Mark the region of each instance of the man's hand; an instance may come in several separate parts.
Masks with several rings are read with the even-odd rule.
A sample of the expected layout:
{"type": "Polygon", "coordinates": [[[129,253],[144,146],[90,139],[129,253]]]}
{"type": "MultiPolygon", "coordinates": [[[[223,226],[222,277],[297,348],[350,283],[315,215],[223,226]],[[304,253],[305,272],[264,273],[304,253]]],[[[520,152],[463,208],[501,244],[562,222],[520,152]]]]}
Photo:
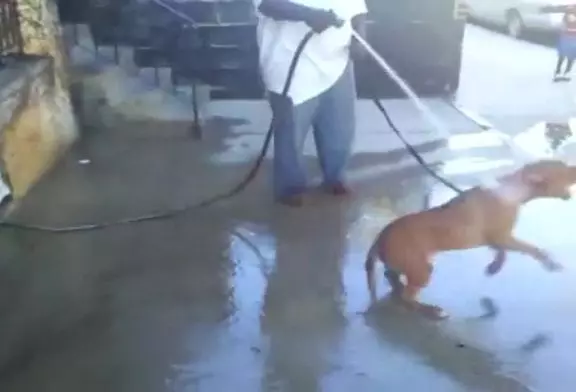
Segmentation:
{"type": "Polygon", "coordinates": [[[287,21],[300,21],[305,22],[315,33],[321,33],[330,27],[342,27],[343,21],[337,17],[335,13],[331,10],[330,11],[321,9],[308,7],[297,4],[287,0],[262,0],[258,8],[259,11],[264,15],[276,20],[287,21]]]}
{"type": "Polygon", "coordinates": [[[339,27],[343,25],[343,21],[337,17],[335,13],[331,9],[330,11],[319,9],[310,9],[310,10],[305,21],[308,26],[315,32],[319,34],[323,32],[330,27],[339,27]]]}

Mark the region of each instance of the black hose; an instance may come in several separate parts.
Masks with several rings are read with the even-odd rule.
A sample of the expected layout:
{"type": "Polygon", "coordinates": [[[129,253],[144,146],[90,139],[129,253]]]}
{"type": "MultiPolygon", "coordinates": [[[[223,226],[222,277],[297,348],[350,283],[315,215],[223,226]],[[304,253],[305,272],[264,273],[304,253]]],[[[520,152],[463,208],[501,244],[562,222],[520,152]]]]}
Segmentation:
{"type": "MultiPolygon", "coordinates": [[[[250,170],[239,183],[228,191],[197,203],[159,213],[155,213],[108,222],[70,226],[56,227],[22,223],[4,220],[0,222],[0,228],[53,233],[66,233],[92,231],[123,225],[152,221],[169,219],[196,209],[204,208],[233,197],[241,193],[253,181],[261,167],[272,139],[274,128],[272,119],[260,152],[250,170]]],[[[398,136],[409,152],[428,173],[442,183],[459,194],[463,191],[435,172],[408,141],[404,137],[396,126],[381,102],[377,99],[373,99],[374,103],[385,118],[392,131],[398,136]]],[[[311,31],[305,35],[299,44],[292,59],[284,87],[281,95],[286,97],[291,86],[295,71],[305,46],[315,33],[311,31]]]]}
{"type": "Polygon", "coordinates": [[[389,126],[392,130],[398,137],[404,145],[408,151],[416,160],[432,177],[436,179],[443,184],[454,191],[458,194],[462,194],[463,190],[459,188],[448,180],[444,178],[431,168],[429,164],[425,161],[415,148],[407,141],[395,124],[391,118],[388,112],[379,100],[375,98],[371,99],[375,105],[384,116],[389,126]]]}
{"type": "MultiPolygon", "coordinates": [[[[7,221],[0,221],[1,228],[54,233],[66,233],[98,230],[116,226],[138,223],[143,222],[168,219],[187,212],[198,209],[208,207],[219,202],[229,199],[241,193],[255,178],[264,160],[273,135],[273,121],[271,121],[270,126],[266,134],[262,148],[252,167],[239,183],[228,191],[197,203],[160,213],[156,213],[109,222],[59,227],[46,226],[7,221]]],[[[299,44],[292,59],[282,93],[282,96],[287,96],[293,80],[294,74],[302,53],[305,47],[314,34],[312,31],[305,35],[299,44]]]]}

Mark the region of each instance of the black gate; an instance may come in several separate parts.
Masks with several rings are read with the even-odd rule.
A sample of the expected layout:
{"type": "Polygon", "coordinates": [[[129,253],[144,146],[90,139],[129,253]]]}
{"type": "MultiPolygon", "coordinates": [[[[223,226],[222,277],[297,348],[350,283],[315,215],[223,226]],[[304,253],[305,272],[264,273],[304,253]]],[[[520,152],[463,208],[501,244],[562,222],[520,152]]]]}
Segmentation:
{"type": "MultiPolygon", "coordinates": [[[[419,95],[441,95],[453,93],[458,89],[461,64],[461,55],[465,21],[455,19],[455,0],[367,0],[369,11],[369,17],[372,22],[368,30],[368,40],[377,52],[382,55],[419,95]]],[[[388,97],[393,98],[405,96],[393,80],[384,74],[372,59],[367,59],[356,66],[356,73],[359,93],[360,97],[388,97]]]]}
{"type": "Polygon", "coordinates": [[[16,0],[0,0],[0,66],[2,63],[2,58],[7,55],[20,54],[24,51],[24,46],[20,23],[18,9],[16,0]]]}

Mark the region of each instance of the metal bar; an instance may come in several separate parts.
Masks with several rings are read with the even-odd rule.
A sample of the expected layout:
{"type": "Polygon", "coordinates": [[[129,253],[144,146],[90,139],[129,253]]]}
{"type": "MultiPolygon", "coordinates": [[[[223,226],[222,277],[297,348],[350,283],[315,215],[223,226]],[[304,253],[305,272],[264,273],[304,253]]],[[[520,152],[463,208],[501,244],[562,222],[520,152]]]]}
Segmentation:
{"type": "Polygon", "coordinates": [[[5,49],[9,48],[9,29],[8,31],[9,26],[7,22],[7,16],[8,8],[6,3],[2,4],[1,3],[0,14],[0,51],[4,54],[5,49]]]}
{"type": "Polygon", "coordinates": [[[200,120],[198,104],[197,81],[195,78],[192,82],[192,100],[193,116],[192,133],[194,137],[199,140],[202,138],[202,128],[200,124],[200,120]]]}
{"type": "Polygon", "coordinates": [[[173,8],[173,7],[161,0],[152,0],[152,2],[158,5],[173,14],[190,23],[192,28],[197,28],[198,23],[193,19],[189,16],[173,8]]]}
{"type": "Polygon", "coordinates": [[[116,64],[118,65],[119,63],[119,48],[117,42],[115,42],[113,47],[114,49],[114,59],[116,64]]]}
{"type": "Polygon", "coordinates": [[[178,90],[177,91],[178,83],[178,75],[176,75],[176,71],[172,68],[171,67],[170,73],[170,77],[172,89],[172,91],[175,95],[176,94],[178,90]]]}
{"type": "Polygon", "coordinates": [[[73,40],[75,45],[78,45],[79,43],[79,37],[78,26],[79,25],[75,24],[73,26],[73,40]]]}
{"type": "Polygon", "coordinates": [[[16,0],[12,0],[11,15],[14,28],[14,32],[15,42],[17,48],[17,52],[21,55],[24,51],[24,44],[21,27],[20,20],[20,15],[18,11],[17,4],[16,0]]]}
{"type": "Polygon", "coordinates": [[[23,52],[23,42],[22,33],[20,27],[19,13],[18,10],[16,0],[0,0],[0,56],[5,56],[11,54],[17,53],[19,54],[23,52]]]}
{"type": "Polygon", "coordinates": [[[158,66],[155,66],[154,69],[154,77],[156,86],[160,86],[160,79],[159,70],[158,66]]]}

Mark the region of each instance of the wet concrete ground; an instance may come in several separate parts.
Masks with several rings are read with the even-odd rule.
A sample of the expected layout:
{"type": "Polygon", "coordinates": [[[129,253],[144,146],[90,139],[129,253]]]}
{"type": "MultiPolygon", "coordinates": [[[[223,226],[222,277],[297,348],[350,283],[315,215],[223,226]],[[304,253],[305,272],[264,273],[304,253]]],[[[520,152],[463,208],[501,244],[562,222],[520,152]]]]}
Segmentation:
{"type": "MultiPolygon", "coordinates": [[[[415,168],[394,166],[395,159],[363,147],[357,151],[351,174],[355,197],[339,200],[314,193],[301,210],[278,208],[270,202],[267,176],[262,174],[245,194],[224,204],[169,220],[84,234],[60,235],[1,231],[0,240],[0,390],[9,392],[124,391],[128,392],[191,391],[347,391],[351,390],[514,391],[571,391],[575,382],[576,342],[576,270],[570,258],[576,251],[571,235],[576,216],[576,201],[537,201],[523,208],[517,235],[547,249],[567,267],[563,273],[549,274],[530,258],[511,253],[502,274],[490,279],[482,274],[493,255],[485,249],[440,254],[431,286],[423,294],[423,299],[444,306],[452,318],[441,322],[426,321],[402,310],[387,299],[387,285],[380,281],[380,302],[370,305],[363,268],[365,253],[374,236],[392,217],[443,201],[452,195],[415,168]],[[362,168],[383,164],[384,170],[364,172],[362,168]]],[[[202,144],[191,139],[185,124],[125,123],[115,129],[94,131],[19,207],[12,219],[57,225],[107,220],[184,205],[224,189],[245,171],[245,163],[226,159],[244,137],[229,130],[240,125],[229,119],[218,119],[202,144]],[[78,163],[88,157],[90,164],[78,163]]],[[[449,139],[442,171],[460,185],[467,186],[514,165],[513,155],[495,134],[469,131],[449,139]]]]}
{"type": "Polygon", "coordinates": [[[576,84],[574,80],[570,83],[552,83],[557,56],[553,42],[547,45],[542,44],[540,37],[530,37],[525,40],[511,38],[501,33],[470,25],[467,29],[463,47],[462,73],[458,99],[461,104],[471,110],[481,114],[495,124],[501,131],[511,134],[516,134],[541,121],[564,121],[576,114],[576,84]]]}
{"type": "MultiPolygon", "coordinates": [[[[576,250],[568,233],[576,215],[573,202],[541,202],[525,207],[518,233],[553,252],[568,268],[562,274],[546,273],[531,259],[513,254],[502,274],[489,280],[482,271],[493,255],[482,249],[439,256],[435,278],[423,298],[444,305],[453,318],[439,323],[427,321],[405,312],[386,299],[387,287],[381,282],[379,303],[370,306],[363,268],[365,253],[376,232],[395,215],[422,208],[429,194],[432,204],[451,196],[441,186],[433,186],[419,169],[392,169],[354,182],[356,197],[344,201],[313,194],[303,210],[277,208],[269,201],[268,178],[264,175],[242,196],[220,206],[165,221],[66,236],[4,231],[0,234],[1,269],[1,391],[211,391],[228,390],[265,391],[419,390],[427,387],[437,391],[568,391],[576,380],[573,372],[576,310],[573,301],[576,275],[569,256],[576,250]]],[[[229,124],[222,120],[211,128],[211,137],[201,144],[191,139],[184,124],[172,124],[162,136],[157,133],[159,124],[133,124],[92,134],[48,177],[19,208],[13,219],[58,224],[108,220],[144,211],[159,210],[205,197],[239,176],[245,168],[239,163],[215,165],[210,158],[230,147],[229,124]],[[92,161],[87,165],[78,164],[85,157],[92,161]]],[[[473,182],[471,173],[503,169],[512,164],[511,156],[492,134],[471,134],[452,139],[444,170],[461,184],[473,182]]],[[[356,158],[371,166],[386,157],[359,151],[356,158]]]]}

